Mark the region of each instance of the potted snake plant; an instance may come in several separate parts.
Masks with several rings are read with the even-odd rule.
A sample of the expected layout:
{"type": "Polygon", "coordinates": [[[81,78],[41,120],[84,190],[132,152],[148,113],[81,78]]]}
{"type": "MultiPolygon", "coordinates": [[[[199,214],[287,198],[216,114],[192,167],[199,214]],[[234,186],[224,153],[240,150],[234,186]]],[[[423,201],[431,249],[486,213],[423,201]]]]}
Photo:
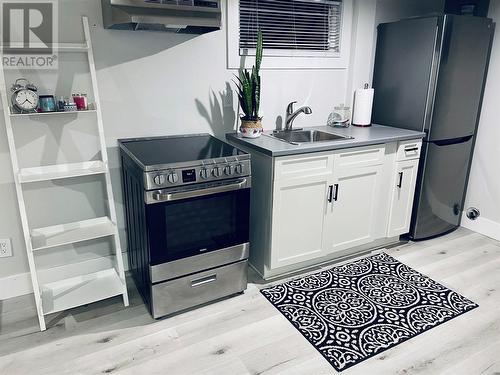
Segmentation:
{"type": "Polygon", "coordinates": [[[255,64],[250,72],[246,69],[240,69],[239,74],[236,78],[239,82],[235,82],[238,90],[238,94],[239,102],[243,115],[240,116],[241,122],[240,131],[244,137],[251,138],[257,138],[263,133],[262,119],[259,115],[261,87],[260,68],[262,60],[263,48],[263,40],[262,33],[259,29],[257,37],[256,58],[255,64]]]}

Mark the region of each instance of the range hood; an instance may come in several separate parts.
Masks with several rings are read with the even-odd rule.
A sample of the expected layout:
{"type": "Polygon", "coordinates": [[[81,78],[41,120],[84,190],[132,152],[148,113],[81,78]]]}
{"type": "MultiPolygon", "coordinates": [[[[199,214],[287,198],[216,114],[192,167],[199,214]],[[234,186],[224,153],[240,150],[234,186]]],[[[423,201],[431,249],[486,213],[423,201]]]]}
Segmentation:
{"type": "Polygon", "coordinates": [[[195,34],[201,34],[221,29],[221,11],[220,0],[102,0],[103,20],[105,28],[123,30],[144,30],[165,31],[195,34]]]}

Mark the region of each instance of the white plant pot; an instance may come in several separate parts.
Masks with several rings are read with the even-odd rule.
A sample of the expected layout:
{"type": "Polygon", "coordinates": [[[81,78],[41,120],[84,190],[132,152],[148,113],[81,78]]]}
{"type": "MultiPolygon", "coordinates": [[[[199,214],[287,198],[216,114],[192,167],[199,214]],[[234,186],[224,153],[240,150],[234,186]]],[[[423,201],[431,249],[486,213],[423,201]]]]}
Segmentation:
{"type": "Polygon", "coordinates": [[[245,120],[242,119],[241,122],[240,131],[243,137],[248,138],[256,138],[260,137],[263,131],[262,123],[260,119],[255,121],[245,120]]]}

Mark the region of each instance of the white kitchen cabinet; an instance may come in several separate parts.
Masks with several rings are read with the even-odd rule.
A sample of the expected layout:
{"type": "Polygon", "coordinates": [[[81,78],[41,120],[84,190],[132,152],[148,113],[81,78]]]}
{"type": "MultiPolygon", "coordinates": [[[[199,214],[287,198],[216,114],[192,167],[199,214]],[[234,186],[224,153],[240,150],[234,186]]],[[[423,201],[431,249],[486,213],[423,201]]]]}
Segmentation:
{"type": "Polygon", "coordinates": [[[306,157],[285,158],[276,162],[273,201],[273,224],[271,268],[280,267],[328,255],[334,252],[361,245],[373,241],[376,236],[377,211],[381,200],[387,201],[385,194],[388,190],[383,188],[382,173],[385,160],[385,146],[379,145],[346,150],[329,154],[322,154],[306,157]]]}
{"type": "Polygon", "coordinates": [[[272,247],[271,267],[280,267],[324,256],[326,255],[323,233],[325,229],[327,208],[327,197],[331,183],[331,179],[319,178],[304,178],[285,183],[276,184],[274,190],[272,247]]]}
{"type": "Polygon", "coordinates": [[[318,152],[275,157],[270,157],[252,149],[247,150],[252,153],[251,239],[250,262],[253,268],[266,279],[282,275],[366,250],[372,246],[382,246],[394,242],[396,236],[408,232],[420,152],[421,140],[412,140],[318,152]],[[395,188],[400,171],[404,173],[401,188],[395,188]]]}
{"type": "MultiPolygon", "coordinates": [[[[410,225],[418,168],[420,148],[420,141],[414,145],[410,144],[403,144],[399,146],[398,156],[401,155],[401,149],[413,150],[411,156],[402,157],[398,157],[399,160],[395,163],[395,167],[392,179],[392,191],[391,204],[388,223],[387,237],[397,236],[408,232],[410,225]]],[[[406,154],[410,153],[406,150],[406,154]]]]}
{"type": "Polygon", "coordinates": [[[368,243],[376,239],[377,220],[380,220],[379,215],[380,202],[384,200],[384,187],[383,175],[384,153],[385,147],[368,147],[336,153],[334,159],[334,169],[333,173],[334,179],[332,202],[328,213],[325,234],[325,240],[327,244],[327,252],[331,253],[368,243]]]}
{"type": "Polygon", "coordinates": [[[332,170],[332,155],[319,155],[297,159],[284,158],[276,163],[276,172],[273,193],[271,255],[271,268],[282,267],[327,255],[324,239],[324,234],[327,216],[327,210],[329,205],[328,198],[333,179],[332,170]]]}
{"type": "Polygon", "coordinates": [[[361,245],[375,240],[375,226],[377,218],[377,209],[381,193],[380,184],[382,165],[376,166],[364,167],[347,172],[339,173],[334,180],[334,198],[329,211],[326,233],[328,245],[326,250],[330,253],[361,245]]]}

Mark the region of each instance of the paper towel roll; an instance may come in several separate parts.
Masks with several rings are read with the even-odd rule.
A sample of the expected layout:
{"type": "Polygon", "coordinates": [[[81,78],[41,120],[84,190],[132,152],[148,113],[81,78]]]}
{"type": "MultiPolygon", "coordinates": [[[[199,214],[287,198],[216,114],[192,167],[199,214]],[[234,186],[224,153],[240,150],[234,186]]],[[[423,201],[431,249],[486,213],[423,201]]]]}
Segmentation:
{"type": "Polygon", "coordinates": [[[353,116],[352,124],[359,126],[371,126],[371,121],[372,109],[374,94],[374,89],[368,88],[358,89],[355,92],[353,116]]]}

